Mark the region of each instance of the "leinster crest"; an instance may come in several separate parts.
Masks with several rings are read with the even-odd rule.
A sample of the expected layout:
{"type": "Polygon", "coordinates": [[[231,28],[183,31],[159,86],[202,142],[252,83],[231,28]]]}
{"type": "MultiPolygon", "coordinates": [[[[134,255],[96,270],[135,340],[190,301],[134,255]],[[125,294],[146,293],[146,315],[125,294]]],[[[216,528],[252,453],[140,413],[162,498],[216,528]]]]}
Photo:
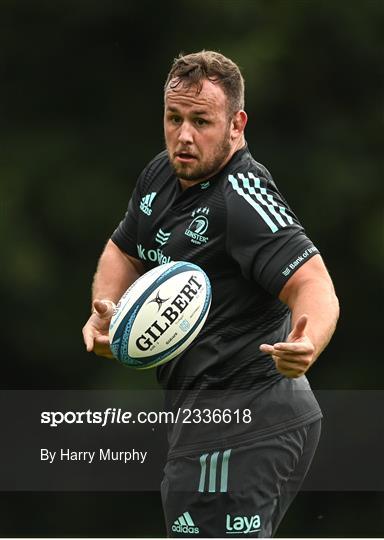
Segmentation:
{"type": "Polygon", "coordinates": [[[192,243],[199,245],[205,244],[209,238],[205,234],[208,228],[209,224],[208,213],[209,215],[209,207],[204,207],[202,208],[198,208],[193,211],[191,215],[192,219],[186,230],[184,234],[189,237],[192,243]]]}

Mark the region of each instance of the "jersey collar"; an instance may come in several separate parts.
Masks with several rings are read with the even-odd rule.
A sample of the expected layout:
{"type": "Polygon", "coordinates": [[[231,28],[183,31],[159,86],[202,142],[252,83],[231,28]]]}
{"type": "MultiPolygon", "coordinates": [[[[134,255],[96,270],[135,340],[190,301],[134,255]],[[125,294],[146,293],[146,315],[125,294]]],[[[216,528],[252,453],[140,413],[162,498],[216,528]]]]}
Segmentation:
{"type": "Polygon", "coordinates": [[[246,142],[243,147],[235,152],[231,158],[225,166],[213,176],[206,180],[192,186],[183,191],[182,191],[178,178],[177,181],[178,189],[183,193],[191,194],[200,191],[208,190],[217,180],[225,174],[227,170],[231,167],[239,160],[240,160],[245,153],[248,152],[248,146],[246,142]]]}

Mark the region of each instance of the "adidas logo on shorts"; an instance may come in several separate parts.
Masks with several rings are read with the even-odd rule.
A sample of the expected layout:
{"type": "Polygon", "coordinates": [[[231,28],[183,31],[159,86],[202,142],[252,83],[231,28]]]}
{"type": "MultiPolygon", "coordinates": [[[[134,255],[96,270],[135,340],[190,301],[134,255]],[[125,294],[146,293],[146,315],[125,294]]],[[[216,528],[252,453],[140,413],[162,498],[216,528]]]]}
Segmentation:
{"type": "Polygon", "coordinates": [[[140,210],[146,214],[147,215],[151,215],[152,211],[151,206],[154,199],[156,195],[156,191],[146,195],[141,199],[140,206],[140,210]]]}
{"type": "Polygon", "coordinates": [[[189,512],[185,512],[175,520],[172,526],[172,532],[187,534],[199,534],[199,528],[195,526],[193,521],[189,512]]]}

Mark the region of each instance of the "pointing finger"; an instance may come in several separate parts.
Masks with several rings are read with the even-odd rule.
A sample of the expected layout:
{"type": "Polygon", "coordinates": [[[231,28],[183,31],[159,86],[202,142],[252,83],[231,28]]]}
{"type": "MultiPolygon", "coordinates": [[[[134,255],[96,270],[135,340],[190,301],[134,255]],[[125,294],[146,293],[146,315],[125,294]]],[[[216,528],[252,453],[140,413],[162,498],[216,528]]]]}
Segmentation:
{"type": "Polygon", "coordinates": [[[310,342],[303,339],[302,341],[292,342],[288,342],[278,343],[274,345],[274,351],[278,353],[279,352],[291,354],[305,354],[313,352],[313,346],[310,342]]]}

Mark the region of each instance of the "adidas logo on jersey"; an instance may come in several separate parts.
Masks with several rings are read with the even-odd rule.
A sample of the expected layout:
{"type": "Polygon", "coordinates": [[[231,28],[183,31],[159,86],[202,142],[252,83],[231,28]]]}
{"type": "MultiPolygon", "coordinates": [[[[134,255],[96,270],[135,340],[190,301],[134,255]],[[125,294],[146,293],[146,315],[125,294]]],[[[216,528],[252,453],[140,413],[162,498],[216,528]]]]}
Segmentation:
{"type": "Polygon", "coordinates": [[[156,191],[146,195],[141,199],[140,206],[140,210],[147,215],[151,215],[152,211],[151,205],[156,195],[156,191]]]}
{"type": "Polygon", "coordinates": [[[189,512],[185,512],[175,520],[172,526],[172,531],[177,533],[190,534],[199,534],[199,528],[195,526],[195,525],[189,512]]]}

